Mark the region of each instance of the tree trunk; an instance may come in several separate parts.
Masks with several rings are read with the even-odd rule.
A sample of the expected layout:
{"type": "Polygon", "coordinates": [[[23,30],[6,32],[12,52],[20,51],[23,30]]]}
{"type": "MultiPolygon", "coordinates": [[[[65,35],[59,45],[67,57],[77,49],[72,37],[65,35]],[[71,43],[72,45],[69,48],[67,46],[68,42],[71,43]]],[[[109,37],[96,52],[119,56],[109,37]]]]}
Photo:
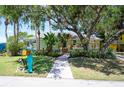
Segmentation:
{"type": "Polygon", "coordinates": [[[8,40],[8,36],[7,32],[8,28],[8,25],[9,23],[7,18],[5,21],[5,30],[6,42],[8,40]]]}
{"type": "Polygon", "coordinates": [[[36,45],[36,51],[38,51],[39,50],[38,45],[39,47],[38,40],[37,33],[37,29],[35,29],[35,33],[36,45]]]}
{"type": "Polygon", "coordinates": [[[119,36],[123,34],[124,34],[124,29],[121,29],[121,30],[116,33],[116,34],[111,37],[105,42],[103,46],[103,50],[107,49],[110,44],[115,40],[118,39],[119,36]]]}
{"type": "Polygon", "coordinates": [[[82,47],[86,50],[88,50],[89,40],[91,39],[88,39],[82,35],[79,31],[74,31],[78,36],[80,40],[81,44],[81,48],[82,47]],[[85,40],[85,41],[84,42],[84,40],[85,40]]]}
{"type": "Polygon", "coordinates": [[[81,47],[83,45],[83,41],[84,37],[83,36],[79,31],[75,30],[74,32],[77,34],[81,42],[81,47]]]}
{"type": "Polygon", "coordinates": [[[8,41],[8,37],[7,30],[8,25],[6,25],[5,30],[6,41],[8,41]]]}
{"type": "Polygon", "coordinates": [[[40,50],[40,30],[38,28],[38,50],[40,50]]]}
{"type": "Polygon", "coordinates": [[[5,25],[5,31],[6,41],[8,41],[8,36],[7,31],[8,25],[5,25]]]}
{"type": "Polygon", "coordinates": [[[18,39],[19,31],[19,20],[17,23],[17,41],[18,43],[18,39]]]}
{"type": "MultiPolygon", "coordinates": [[[[5,23],[5,30],[6,42],[8,42],[8,33],[7,35],[8,25],[9,23],[7,17],[4,23],[5,23]]],[[[8,54],[9,52],[9,51],[6,46],[6,50],[8,54]]]]}
{"type": "Polygon", "coordinates": [[[16,42],[17,36],[16,29],[17,23],[14,19],[14,39],[16,42]]]}

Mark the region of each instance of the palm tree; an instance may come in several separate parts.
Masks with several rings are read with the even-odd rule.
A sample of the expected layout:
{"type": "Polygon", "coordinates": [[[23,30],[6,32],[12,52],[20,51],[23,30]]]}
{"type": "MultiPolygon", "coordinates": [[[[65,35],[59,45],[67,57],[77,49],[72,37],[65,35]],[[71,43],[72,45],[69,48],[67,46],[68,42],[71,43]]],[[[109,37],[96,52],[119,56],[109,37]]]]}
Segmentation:
{"type": "Polygon", "coordinates": [[[53,48],[53,45],[57,42],[57,38],[54,33],[51,33],[51,32],[43,35],[46,37],[42,38],[45,40],[47,46],[46,51],[47,49],[47,53],[51,52],[53,48]]]}
{"type": "Polygon", "coordinates": [[[8,36],[7,32],[9,23],[9,19],[7,18],[6,18],[4,23],[5,25],[5,31],[6,41],[8,41],[8,36]]]}
{"type": "Polygon", "coordinates": [[[4,21],[5,27],[5,31],[6,39],[8,39],[7,30],[7,26],[8,28],[9,23],[13,23],[14,25],[14,32],[13,30],[14,33],[14,37],[16,41],[18,37],[17,38],[18,34],[19,30],[18,32],[19,28],[19,25],[17,25],[19,21],[19,19],[22,15],[23,10],[23,6],[19,6],[7,5],[3,5],[5,6],[1,6],[0,8],[1,12],[0,10],[1,15],[5,18],[5,23],[4,21]]]}
{"type": "Polygon", "coordinates": [[[63,33],[59,33],[58,36],[60,43],[61,41],[61,45],[62,49],[64,47],[66,47],[67,38],[67,34],[63,33]]]}
{"type": "Polygon", "coordinates": [[[41,33],[40,32],[41,28],[44,32],[45,18],[44,11],[42,6],[29,6],[28,8],[28,12],[25,16],[24,19],[26,23],[29,22],[31,23],[31,29],[35,31],[36,45],[36,49],[37,51],[40,50],[40,35],[41,33]]]}
{"type": "Polygon", "coordinates": [[[8,39],[8,33],[7,35],[8,26],[10,22],[10,10],[6,5],[4,6],[0,6],[0,16],[4,18],[6,20],[4,21],[5,27],[5,32],[6,42],[8,39]]]}
{"type": "Polygon", "coordinates": [[[18,38],[19,28],[19,21],[22,20],[21,18],[23,15],[25,8],[26,7],[28,6],[21,6],[23,5],[19,6],[15,5],[16,6],[10,6],[10,7],[12,11],[11,16],[14,26],[14,36],[16,41],[18,42],[18,38]]]}

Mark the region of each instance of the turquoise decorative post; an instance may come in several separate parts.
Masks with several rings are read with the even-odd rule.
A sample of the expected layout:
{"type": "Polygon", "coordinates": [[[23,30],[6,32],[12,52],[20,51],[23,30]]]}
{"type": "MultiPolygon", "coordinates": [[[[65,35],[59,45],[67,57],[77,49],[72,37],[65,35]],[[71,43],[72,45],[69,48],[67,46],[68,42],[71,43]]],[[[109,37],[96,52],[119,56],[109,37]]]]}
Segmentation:
{"type": "Polygon", "coordinates": [[[29,52],[27,56],[27,62],[28,72],[31,73],[32,73],[32,67],[33,61],[32,54],[29,52]]]}

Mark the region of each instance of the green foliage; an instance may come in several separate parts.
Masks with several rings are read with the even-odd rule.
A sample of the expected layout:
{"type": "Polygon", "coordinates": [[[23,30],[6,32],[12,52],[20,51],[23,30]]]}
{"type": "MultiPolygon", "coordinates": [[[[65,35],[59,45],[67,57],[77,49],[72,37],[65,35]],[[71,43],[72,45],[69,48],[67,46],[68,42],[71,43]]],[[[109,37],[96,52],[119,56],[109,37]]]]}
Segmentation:
{"type": "Polygon", "coordinates": [[[70,57],[79,57],[84,56],[84,54],[88,53],[82,49],[74,49],[70,51],[70,57]]]}
{"type": "Polygon", "coordinates": [[[32,54],[35,56],[44,56],[57,57],[61,55],[60,52],[61,51],[52,51],[48,53],[47,54],[47,50],[40,50],[38,51],[32,51],[32,54]]]}
{"type": "Polygon", "coordinates": [[[87,50],[89,51],[82,49],[73,49],[75,50],[71,50],[70,53],[70,57],[83,57],[96,58],[102,58],[115,59],[116,58],[112,50],[111,49],[107,49],[105,52],[101,52],[98,50],[87,50]]]}
{"type": "Polygon", "coordinates": [[[48,52],[52,51],[53,45],[55,45],[56,41],[57,43],[57,38],[54,33],[48,33],[43,35],[46,37],[42,38],[45,40],[47,47],[46,51],[47,49],[47,53],[48,52]]]}
{"type": "Polygon", "coordinates": [[[58,37],[57,35],[58,41],[59,42],[58,45],[60,47],[65,47],[66,45],[66,43],[70,36],[70,34],[64,33],[58,33],[58,37]]]}
{"type": "Polygon", "coordinates": [[[36,73],[40,74],[44,73],[49,72],[52,67],[53,63],[53,59],[48,57],[42,56],[35,56],[37,57],[33,57],[33,71],[36,73]]]}
{"type": "Polygon", "coordinates": [[[101,53],[102,56],[106,58],[115,59],[116,58],[115,54],[114,54],[112,49],[111,48],[107,48],[103,53],[101,53]]]}
{"type": "Polygon", "coordinates": [[[35,51],[36,50],[32,51],[32,54],[36,56],[40,56],[45,55],[45,50],[41,50],[35,51]]]}
{"type": "Polygon", "coordinates": [[[6,52],[5,48],[4,50],[0,50],[0,54],[2,54],[6,52]]]}
{"type": "Polygon", "coordinates": [[[7,48],[11,53],[12,56],[14,56],[18,55],[19,49],[21,48],[17,42],[8,42],[7,44],[7,48]]]}
{"type": "Polygon", "coordinates": [[[24,49],[27,45],[28,40],[27,42],[28,38],[28,37],[32,37],[26,34],[28,33],[24,32],[19,32],[18,41],[19,42],[15,42],[15,40],[14,36],[10,36],[7,42],[7,50],[9,50],[13,56],[18,55],[20,54],[18,54],[19,50],[20,50],[24,49]]]}
{"type": "Polygon", "coordinates": [[[107,6],[105,10],[106,11],[103,11],[101,15],[102,19],[100,21],[96,26],[96,30],[97,30],[104,33],[105,37],[105,39],[104,37],[105,41],[109,39],[112,35],[116,33],[118,28],[116,27],[118,24],[120,19],[121,19],[120,15],[121,17],[121,7],[119,6],[107,6]]]}
{"type": "Polygon", "coordinates": [[[88,53],[88,57],[97,58],[101,57],[100,56],[100,54],[98,50],[89,50],[88,53]]]}
{"type": "Polygon", "coordinates": [[[51,52],[47,54],[49,55],[47,56],[55,57],[59,57],[61,55],[60,52],[51,52]]]}

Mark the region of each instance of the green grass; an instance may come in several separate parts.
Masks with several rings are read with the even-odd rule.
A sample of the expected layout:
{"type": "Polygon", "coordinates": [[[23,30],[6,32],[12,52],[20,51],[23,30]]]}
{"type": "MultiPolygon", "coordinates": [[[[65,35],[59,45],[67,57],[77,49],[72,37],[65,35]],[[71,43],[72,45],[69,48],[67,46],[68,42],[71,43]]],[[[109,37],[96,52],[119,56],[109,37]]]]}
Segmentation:
{"type": "MultiPolygon", "coordinates": [[[[30,74],[22,72],[16,72],[17,66],[19,65],[17,61],[17,59],[21,57],[22,56],[10,57],[0,56],[0,76],[25,76],[36,77],[34,76],[39,77],[46,77],[47,75],[47,73],[41,74],[34,73],[30,74]]],[[[25,58],[24,56],[23,58],[25,58]]]]}
{"type": "Polygon", "coordinates": [[[15,73],[16,71],[17,65],[18,65],[16,61],[19,57],[20,56],[14,57],[7,57],[1,56],[0,59],[0,75],[13,75],[17,73],[15,73]]]}
{"type": "MultiPolygon", "coordinates": [[[[104,68],[107,69],[107,68],[104,67],[106,67],[107,61],[106,64],[104,62],[95,64],[96,62],[89,60],[86,62],[86,60],[84,61],[83,59],[77,58],[72,60],[68,60],[70,61],[72,73],[75,79],[79,79],[94,80],[122,80],[123,82],[124,78],[124,73],[122,72],[123,73],[118,73],[120,72],[119,71],[121,72],[121,70],[119,70],[115,67],[115,65],[112,69],[112,64],[108,71],[107,70],[103,71],[105,70],[103,70],[104,68]],[[112,73],[112,71],[114,71],[119,72],[117,73],[112,73]],[[108,75],[107,71],[108,72],[110,73],[108,75]],[[111,74],[110,72],[111,70],[111,74]]],[[[123,66],[122,68],[123,72],[124,71],[124,70],[123,68],[124,68],[123,66]]],[[[123,65],[124,64],[123,62],[122,66],[123,65]]],[[[120,66],[119,68],[121,68],[120,66]]]]}

